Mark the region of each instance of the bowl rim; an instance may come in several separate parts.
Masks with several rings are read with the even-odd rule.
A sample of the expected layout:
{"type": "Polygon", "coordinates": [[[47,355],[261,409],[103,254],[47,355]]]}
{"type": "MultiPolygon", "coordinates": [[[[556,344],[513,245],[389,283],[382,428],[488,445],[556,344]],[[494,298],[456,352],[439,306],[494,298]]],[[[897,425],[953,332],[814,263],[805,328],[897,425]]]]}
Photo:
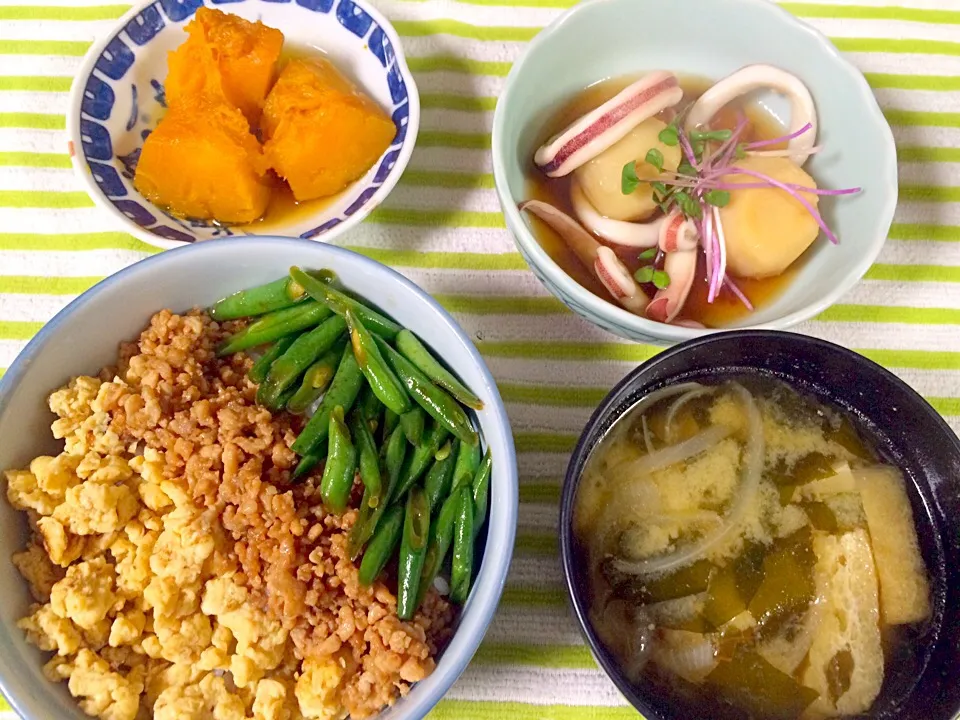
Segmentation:
{"type": "MultiPolygon", "coordinates": [[[[746,345],[776,339],[802,346],[814,354],[828,353],[844,356],[871,370],[886,384],[904,392],[917,402],[916,408],[938,428],[953,454],[960,458],[960,439],[943,417],[910,385],[878,363],[854,351],[833,342],[791,331],[760,329],[739,329],[702,336],[671,346],[634,368],[611,389],[591,415],[578,439],[565,472],[561,491],[559,521],[560,550],[564,587],[582,637],[598,665],[632,706],[651,720],[669,720],[669,716],[662,715],[646,705],[644,698],[627,680],[604,646],[589,620],[588,600],[578,591],[575,582],[573,516],[576,492],[582,475],[582,470],[592,451],[602,439],[602,434],[592,444],[588,439],[595,427],[611,416],[622,401],[621,394],[639,378],[681,355],[692,353],[716,343],[741,342],[746,345]]],[[[677,372],[656,387],[665,387],[676,382],[677,372]]]]}
{"type": "MultiPolygon", "coordinates": [[[[99,58],[109,43],[120,34],[131,20],[156,3],[158,0],[141,0],[124,13],[107,33],[92,43],[73,77],[67,103],[66,126],[67,146],[71,164],[84,189],[96,207],[107,212],[133,236],[149,245],[162,249],[175,249],[189,243],[158,236],[142,227],[126,216],[108,200],[94,180],[83,158],[80,125],[85,87],[99,58]]],[[[326,232],[311,239],[317,241],[329,241],[356,226],[381,204],[394,189],[407,166],[417,143],[421,113],[419,89],[408,65],[400,37],[390,21],[368,0],[349,0],[368,14],[382,30],[391,43],[397,67],[406,86],[408,95],[408,115],[405,137],[394,165],[373,195],[354,213],[326,232]]],[[[248,233],[238,237],[277,237],[275,232],[262,234],[248,233]]],[[[201,0],[203,6],[230,12],[228,8],[211,5],[211,0],[201,0]]],[[[144,198],[143,202],[160,212],[160,208],[144,198]]],[[[258,0],[269,5],[276,0],[258,0]]]]}
{"type": "Polygon", "coordinates": [[[600,5],[615,5],[623,0],[583,0],[547,26],[529,43],[522,56],[513,64],[495,109],[491,140],[494,181],[501,207],[516,245],[527,264],[535,267],[575,303],[618,329],[618,334],[628,338],[644,337],[652,341],[676,343],[720,332],[758,329],[781,330],[813,318],[835,303],[861,279],[879,255],[887,238],[897,205],[899,192],[897,156],[894,136],[876,98],[861,71],[841,53],[826,35],[777,4],[766,0],[725,0],[725,4],[734,7],[739,4],[746,13],[766,13],[788,33],[802,33],[815,42],[832,61],[852,78],[859,91],[856,101],[863,106],[884,138],[885,170],[879,189],[887,193],[888,199],[879,218],[878,232],[867,249],[851,266],[843,281],[828,290],[816,301],[803,308],[769,321],[736,328],[693,328],[656,322],[634,314],[594,294],[577,283],[543,249],[524,220],[508,188],[503,142],[506,120],[506,107],[529,57],[546,45],[559,28],[577,22],[579,14],[600,5]]]}
{"type": "MultiPolygon", "coordinates": [[[[504,469],[505,482],[495,488],[502,496],[488,513],[488,533],[481,566],[453,637],[441,655],[432,674],[416,685],[407,696],[415,698],[402,716],[412,720],[424,717],[447,693],[466,668],[478,649],[494,616],[504,589],[513,554],[519,510],[518,472],[515,447],[509,417],[493,376],[473,342],[452,316],[427,292],[393,268],[351,250],[307,239],[276,236],[250,236],[188,244],[142,259],[105,278],[71,301],[43,326],[21,351],[0,380],[0,416],[4,413],[13,387],[19,385],[36,355],[42,352],[47,342],[103,289],[134,281],[139,276],[145,276],[161,265],[195,261],[198,254],[223,252],[242,253],[247,245],[286,245],[303,247],[306,252],[324,253],[343,258],[364,268],[374,278],[380,275],[412,292],[425,302],[439,321],[445,333],[464,347],[491,394],[490,408],[498,441],[506,448],[507,456],[497,461],[504,469]],[[421,683],[424,687],[421,697],[414,696],[421,683]]],[[[0,674],[0,691],[20,717],[28,718],[25,700],[33,694],[29,688],[15,687],[0,674]]],[[[393,707],[380,711],[393,717],[393,707]]]]}

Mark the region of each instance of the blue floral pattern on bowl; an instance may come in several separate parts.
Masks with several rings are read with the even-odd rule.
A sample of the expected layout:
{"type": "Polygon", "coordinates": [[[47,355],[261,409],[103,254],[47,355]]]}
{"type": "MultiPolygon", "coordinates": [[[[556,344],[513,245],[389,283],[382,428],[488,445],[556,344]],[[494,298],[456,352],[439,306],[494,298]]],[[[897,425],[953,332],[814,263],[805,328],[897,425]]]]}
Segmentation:
{"type": "Polygon", "coordinates": [[[155,246],[172,247],[188,242],[233,235],[274,234],[327,239],[361,221],[392,190],[414,147],[419,121],[419,98],[394,31],[376,10],[357,0],[209,0],[207,4],[252,20],[259,20],[284,32],[287,45],[320,47],[389,112],[398,131],[392,144],[369,172],[328,204],[309,215],[259,229],[256,225],[232,227],[174,217],[143,198],[133,186],[133,178],[143,143],[166,109],[163,81],[166,73],[166,54],[185,39],[184,27],[191,19],[204,0],[157,0],[126,15],[113,33],[91,50],[73,86],[68,126],[71,158],[94,200],[125,222],[132,234],[155,246]]]}

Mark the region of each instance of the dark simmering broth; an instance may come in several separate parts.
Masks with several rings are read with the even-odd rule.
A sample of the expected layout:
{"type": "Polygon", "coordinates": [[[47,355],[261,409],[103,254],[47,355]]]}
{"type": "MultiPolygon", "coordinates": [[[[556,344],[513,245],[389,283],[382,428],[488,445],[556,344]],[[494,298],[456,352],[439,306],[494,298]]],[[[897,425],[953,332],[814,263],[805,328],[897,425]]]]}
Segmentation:
{"type": "Polygon", "coordinates": [[[856,715],[870,710],[894,657],[905,657],[913,630],[930,616],[930,591],[904,480],[899,470],[881,460],[844,415],[775,381],[740,378],[715,387],[686,382],[650,395],[621,417],[591,454],[580,482],[574,513],[574,531],[587,557],[591,624],[633,683],[651,682],[692,697],[708,718],[719,699],[749,718],[812,718],[856,715]]]}

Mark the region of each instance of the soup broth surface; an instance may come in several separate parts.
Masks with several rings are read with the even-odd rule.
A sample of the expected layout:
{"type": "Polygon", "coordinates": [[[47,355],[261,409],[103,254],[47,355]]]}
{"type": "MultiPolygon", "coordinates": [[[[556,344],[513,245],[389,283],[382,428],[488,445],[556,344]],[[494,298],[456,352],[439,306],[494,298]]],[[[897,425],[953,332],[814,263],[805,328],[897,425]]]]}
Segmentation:
{"type": "Polygon", "coordinates": [[[872,706],[884,681],[886,667],[912,655],[911,641],[930,616],[930,589],[903,476],[870,448],[847,417],[777,381],[739,377],[716,387],[688,383],[648,396],[617,421],[587,461],[575,501],[574,531],[588,564],[590,623],[634,684],[652,684],[668,694],[679,692],[711,718],[719,697],[730,717],[789,720],[861,714],[872,706]]]}

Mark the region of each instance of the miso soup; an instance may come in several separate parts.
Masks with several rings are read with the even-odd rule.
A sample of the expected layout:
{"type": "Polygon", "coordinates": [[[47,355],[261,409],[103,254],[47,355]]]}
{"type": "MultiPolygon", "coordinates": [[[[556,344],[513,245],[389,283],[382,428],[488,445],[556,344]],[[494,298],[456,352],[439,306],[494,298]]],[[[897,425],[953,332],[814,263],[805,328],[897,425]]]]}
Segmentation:
{"type": "Polygon", "coordinates": [[[863,440],[848,417],[775,381],[742,378],[714,386],[684,383],[650,394],[619,419],[590,456],[578,489],[573,528],[589,564],[590,622],[633,683],[650,682],[690,694],[709,717],[719,698],[749,718],[812,718],[856,715],[869,710],[880,692],[886,666],[911,634],[902,630],[925,622],[931,614],[930,588],[903,476],[863,440]]]}

